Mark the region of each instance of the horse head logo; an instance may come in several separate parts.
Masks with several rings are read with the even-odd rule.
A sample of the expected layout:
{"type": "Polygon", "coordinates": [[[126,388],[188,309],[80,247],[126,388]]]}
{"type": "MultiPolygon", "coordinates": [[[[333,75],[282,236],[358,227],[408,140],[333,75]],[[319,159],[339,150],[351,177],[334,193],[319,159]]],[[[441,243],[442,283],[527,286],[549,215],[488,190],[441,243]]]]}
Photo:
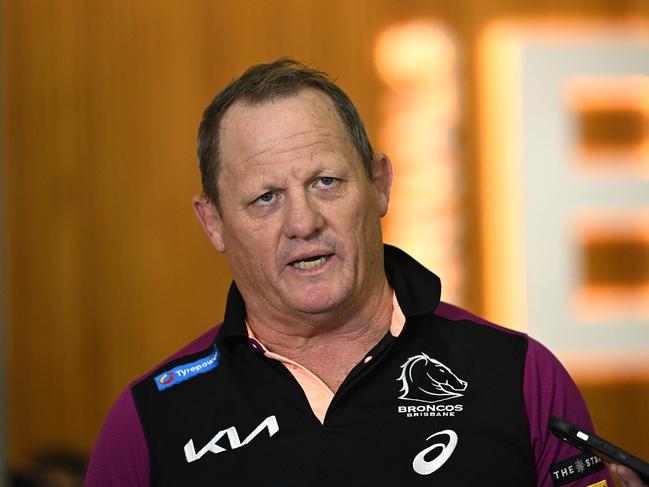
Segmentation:
{"type": "Polygon", "coordinates": [[[398,379],[402,384],[400,399],[404,399],[429,403],[435,403],[462,396],[461,392],[466,390],[468,383],[460,379],[445,365],[423,353],[407,359],[401,367],[401,374],[398,379]]]}

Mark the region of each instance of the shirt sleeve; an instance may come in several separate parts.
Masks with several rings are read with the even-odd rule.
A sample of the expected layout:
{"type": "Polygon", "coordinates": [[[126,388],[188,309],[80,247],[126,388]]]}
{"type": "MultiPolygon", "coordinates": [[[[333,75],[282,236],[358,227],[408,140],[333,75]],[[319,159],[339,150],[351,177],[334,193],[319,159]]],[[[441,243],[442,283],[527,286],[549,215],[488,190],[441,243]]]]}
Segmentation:
{"type": "Polygon", "coordinates": [[[593,431],[593,426],[585,403],[576,385],[565,369],[551,352],[537,341],[529,338],[529,342],[524,373],[524,394],[533,453],[536,465],[537,487],[552,487],[556,485],[564,485],[568,487],[614,487],[606,466],[593,472],[588,456],[579,458],[584,452],[555,437],[551,432],[548,425],[550,416],[558,416],[589,431],[593,431]]]}
{"type": "Polygon", "coordinates": [[[149,486],[149,457],[147,444],[135,406],[130,388],[126,388],[118,398],[108,414],[95,445],[90,460],[84,484],[85,487],[144,487],[149,486]]]}

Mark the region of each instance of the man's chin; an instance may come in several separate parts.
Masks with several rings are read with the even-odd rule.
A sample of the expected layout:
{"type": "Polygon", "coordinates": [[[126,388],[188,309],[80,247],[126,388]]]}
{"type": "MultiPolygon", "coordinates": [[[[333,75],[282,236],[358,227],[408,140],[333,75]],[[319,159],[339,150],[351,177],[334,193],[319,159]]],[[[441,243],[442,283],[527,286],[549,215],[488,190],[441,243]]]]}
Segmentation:
{"type": "Polygon", "coordinates": [[[286,303],[293,311],[313,315],[331,313],[341,306],[340,305],[344,299],[341,293],[305,292],[303,289],[302,293],[298,293],[294,294],[288,299],[286,303]]]}

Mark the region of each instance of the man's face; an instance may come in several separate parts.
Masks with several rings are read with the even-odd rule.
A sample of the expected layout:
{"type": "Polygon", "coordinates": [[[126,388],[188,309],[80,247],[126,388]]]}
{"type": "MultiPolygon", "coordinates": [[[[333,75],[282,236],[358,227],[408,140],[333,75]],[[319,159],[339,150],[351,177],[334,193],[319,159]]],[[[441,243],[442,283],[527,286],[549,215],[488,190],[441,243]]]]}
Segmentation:
{"type": "Polygon", "coordinates": [[[390,163],[384,155],[374,160],[374,179],[370,180],[356,151],[347,134],[331,100],[319,91],[305,89],[291,97],[254,106],[239,102],[230,107],[221,121],[220,136],[221,167],[218,182],[220,210],[216,210],[203,199],[195,198],[196,210],[215,248],[226,252],[235,280],[249,307],[278,315],[293,315],[297,312],[312,314],[327,313],[339,308],[348,309],[362,304],[384,279],[382,242],[379,220],[386,213],[391,179],[390,163]]]}

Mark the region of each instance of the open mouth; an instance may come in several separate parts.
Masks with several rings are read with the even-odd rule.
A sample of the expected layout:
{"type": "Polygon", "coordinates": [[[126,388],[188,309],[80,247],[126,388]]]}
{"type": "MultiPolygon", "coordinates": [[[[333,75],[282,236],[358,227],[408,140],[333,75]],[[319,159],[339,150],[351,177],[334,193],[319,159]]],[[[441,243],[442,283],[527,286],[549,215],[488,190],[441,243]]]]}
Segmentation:
{"type": "Polygon", "coordinates": [[[304,270],[310,270],[318,268],[325,264],[325,262],[334,254],[329,254],[327,255],[318,255],[311,257],[306,258],[302,260],[298,260],[291,263],[291,264],[295,269],[304,270]]]}

